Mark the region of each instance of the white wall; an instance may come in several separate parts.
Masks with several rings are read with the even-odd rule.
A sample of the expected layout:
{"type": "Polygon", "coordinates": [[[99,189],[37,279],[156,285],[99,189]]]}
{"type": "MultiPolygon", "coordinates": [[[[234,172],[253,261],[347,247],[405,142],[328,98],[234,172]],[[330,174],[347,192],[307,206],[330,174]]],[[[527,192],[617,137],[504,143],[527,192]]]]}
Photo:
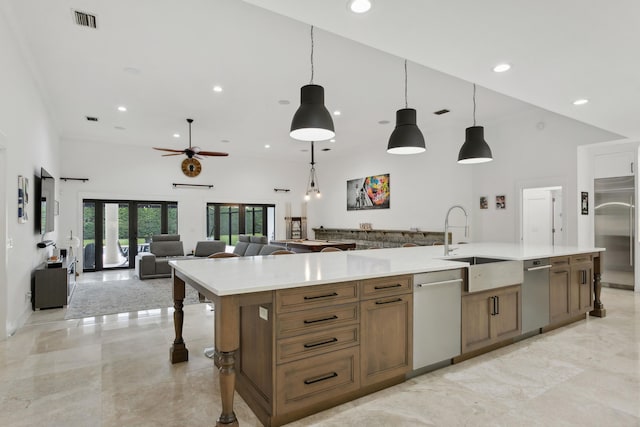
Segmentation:
{"type": "Polygon", "coordinates": [[[521,189],[528,187],[546,187],[559,185],[563,187],[563,210],[565,214],[564,233],[567,244],[574,245],[578,242],[578,220],[580,204],[577,180],[577,146],[596,143],[615,139],[616,135],[565,117],[538,108],[530,112],[506,118],[502,122],[485,125],[485,137],[492,149],[494,161],[486,164],[479,165],[473,174],[473,190],[475,223],[479,233],[474,237],[483,241],[518,242],[520,235],[521,189]],[[497,210],[492,202],[497,194],[505,194],[507,209],[497,210]],[[477,201],[480,196],[488,196],[490,203],[489,210],[479,210],[477,201]]]}
{"type": "MultiPolygon", "coordinates": [[[[459,131],[451,131],[439,134],[425,134],[427,151],[417,155],[394,155],[386,153],[386,143],[388,136],[383,137],[383,143],[363,153],[353,153],[337,160],[325,161],[319,160],[316,168],[323,195],[321,199],[309,201],[309,228],[326,227],[349,228],[358,228],[360,223],[371,223],[374,229],[393,229],[397,230],[415,228],[425,231],[443,231],[445,216],[449,207],[455,204],[463,205],[471,214],[473,167],[456,164],[457,156],[464,134],[464,128],[459,131]],[[347,180],[386,173],[390,173],[390,209],[346,211],[347,190],[346,185],[347,180]]],[[[454,217],[452,212],[450,225],[464,225],[464,216],[454,217]]],[[[470,231],[473,236],[473,227],[470,222],[470,231]]],[[[454,235],[454,242],[459,241],[458,236],[454,235]]]]}
{"type": "Polygon", "coordinates": [[[68,236],[71,229],[74,236],[82,236],[82,200],[86,198],[137,200],[165,200],[178,202],[178,227],[186,253],[194,249],[196,241],[206,239],[206,202],[227,202],[276,204],[276,238],[285,238],[285,203],[290,202],[293,216],[301,215],[303,198],[306,182],[307,164],[280,162],[274,164],[257,158],[221,157],[206,158],[201,160],[202,172],[197,178],[189,178],[183,175],[180,168],[183,156],[162,157],[161,153],[150,148],[100,144],[71,141],[62,141],[64,153],[61,176],[90,179],[85,183],[74,181],[60,182],[60,237],[68,236]],[[214,184],[214,189],[188,188],[173,188],[172,183],[214,184]],[[291,188],[289,193],[275,193],[274,188],[291,188]]]}
{"type": "MultiPolygon", "coordinates": [[[[0,133],[4,134],[5,156],[4,178],[6,199],[6,222],[0,225],[6,230],[4,240],[0,243],[6,247],[9,241],[13,241],[13,247],[6,250],[6,257],[0,259],[0,269],[6,270],[6,288],[0,292],[4,316],[0,333],[0,339],[12,334],[24,322],[31,311],[30,303],[26,300],[25,294],[30,291],[31,271],[46,259],[51,248],[39,249],[35,246],[41,237],[34,231],[34,209],[35,205],[34,184],[34,175],[39,175],[41,166],[57,177],[59,172],[59,142],[28,64],[28,58],[23,57],[20,42],[13,35],[4,5],[0,9],[0,92],[0,133]],[[17,179],[19,174],[29,178],[31,199],[27,212],[30,217],[26,224],[17,224],[17,179]]],[[[47,234],[47,238],[56,240],[56,232],[47,234]]]]}
{"type": "MultiPolygon", "coordinates": [[[[329,227],[358,228],[360,222],[369,222],[377,229],[407,229],[414,227],[430,231],[443,231],[447,209],[456,203],[464,206],[470,214],[470,238],[465,240],[461,230],[454,229],[453,241],[469,240],[474,241],[517,242],[520,238],[520,188],[529,185],[537,187],[563,185],[569,242],[575,243],[577,231],[577,146],[609,140],[615,135],[588,125],[536,108],[526,112],[510,116],[497,123],[478,123],[485,126],[485,138],[491,147],[495,161],[476,165],[457,165],[457,155],[464,138],[464,129],[454,129],[434,134],[425,133],[427,152],[411,156],[396,156],[385,153],[386,145],[371,148],[368,152],[345,157],[329,164],[319,162],[317,168],[323,195],[322,199],[310,201],[309,214],[311,227],[329,227]],[[383,173],[390,173],[391,195],[391,209],[381,210],[346,211],[346,180],[383,173]],[[495,195],[506,195],[506,210],[496,210],[495,195]],[[479,209],[479,196],[488,196],[489,209],[479,209]]],[[[464,216],[455,210],[449,220],[452,225],[464,225],[464,216]]]]}

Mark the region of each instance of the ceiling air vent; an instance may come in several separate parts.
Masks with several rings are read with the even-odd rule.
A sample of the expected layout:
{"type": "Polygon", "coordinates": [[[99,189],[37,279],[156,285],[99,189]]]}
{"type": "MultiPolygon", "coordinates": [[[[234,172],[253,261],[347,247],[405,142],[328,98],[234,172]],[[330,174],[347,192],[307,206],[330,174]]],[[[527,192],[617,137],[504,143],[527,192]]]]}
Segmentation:
{"type": "Polygon", "coordinates": [[[432,114],[438,115],[442,115],[450,112],[450,110],[446,109],[443,109],[436,111],[432,114]]]}
{"type": "Polygon", "coordinates": [[[92,122],[98,122],[98,118],[96,117],[90,116],[86,116],[86,120],[92,122]]]}
{"type": "Polygon", "coordinates": [[[73,12],[74,16],[74,20],[76,24],[82,26],[96,29],[97,25],[96,16],[80,11],[74,10],[73,12]]]}

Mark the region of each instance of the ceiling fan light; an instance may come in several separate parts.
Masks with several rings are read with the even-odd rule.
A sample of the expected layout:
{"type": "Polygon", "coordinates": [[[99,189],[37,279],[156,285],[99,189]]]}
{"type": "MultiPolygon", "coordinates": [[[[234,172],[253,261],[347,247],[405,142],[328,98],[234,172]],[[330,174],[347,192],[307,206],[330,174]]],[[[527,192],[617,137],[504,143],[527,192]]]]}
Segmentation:
{"type": "Polygon", "coordinates": [[[463,164],[472,164],[489,162],[493,160],[491,149],[488,144],[484,139],[484,128],[481,126],[474,126],[466,128],[466,139],[459,152],[458,163],[463,164]]]}
{"type": "Polygon", "coordinates": [[[331,115],[324,105],[324,89],[321,85],[310,84],[301,87],[301,104],[294,116],[291,124],[290,135],[293,138],[302,141],[320,141],[327,140],[335,136],[335,131],[333,121],[331,115]]]}
{"type": "Polygon", "coordinates": [[[424,137],[417,125],[417,114],[415,109],[405,108],[396,111],[396,126],[389,139],[387,152],[393,154],[415,154],[424,152],[426,149],[424,137]]]}

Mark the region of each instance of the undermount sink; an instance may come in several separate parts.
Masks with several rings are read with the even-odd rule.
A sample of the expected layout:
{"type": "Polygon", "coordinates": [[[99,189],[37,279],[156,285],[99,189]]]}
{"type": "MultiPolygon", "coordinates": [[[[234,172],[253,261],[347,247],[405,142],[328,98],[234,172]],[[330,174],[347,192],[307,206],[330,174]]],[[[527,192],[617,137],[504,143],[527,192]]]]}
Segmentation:
{"type": "Polygon", "coordinates": [[[469,263],[468,270],[468,275],[466,283],[466,291],[470,292],[474,292],[506,286],[520,284],[523,282],[523,262],[519,261],[480,257],[447,257],[446,260],[464,262],[469,263]]]}

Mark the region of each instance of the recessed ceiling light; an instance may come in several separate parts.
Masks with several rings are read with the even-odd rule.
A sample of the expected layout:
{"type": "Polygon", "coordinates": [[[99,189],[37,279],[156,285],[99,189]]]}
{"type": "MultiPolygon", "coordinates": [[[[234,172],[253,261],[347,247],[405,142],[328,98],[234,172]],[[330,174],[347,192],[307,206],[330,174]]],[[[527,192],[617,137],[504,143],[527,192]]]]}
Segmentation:
{"type": "Polygon", "coordinates": [[[127,111],[127,108],[124,106],[119,106],[117,107],[118,111],[125,112],[127,111]]]}
{"type": "Polygon", "coordinates": [[[391,122],[388,120],[381,120],[377,122],[382,125],[388,124],[391,122]]]}
{"type": "Polygon", "coordinates": [[[265,144],[264,147],[265,148],[267,149],[271,147],[269,144],[265,144]]]}
{"type": "Polygon", "coordinates": [[[331,139],[328,141],[333,143],[337,141],[334,139],[331,139]]]}
{"type": "Polygon", "coordinates": [[[341,115],[341,111],[337,110],[336,110],[332,113],[336,116],[340,116],[341,115]]]}
{"type": "Polygon", "coordinates": [[[371,8],[371,2],[368,0],[349,0],[348,5],[349,9],[354,13],[355,13],[359,14],[368,12],[371,8]]]}
{"type": "Polygon", "coordinates": [[[174,133],[173,136],[175,138],[180,138],[180,134],[176,133],[174,133]]]}
{"type": "Polygon", "coordinates": [[[332,149],[330,148],[322,148],[321,151],[326,152],[326,151],[330,151],[332,149]]]}
{"type": "Polygon", "coordinates": [[[577,106],[586,104],[590,101],[589,100],[584,98],[582,99],[578,99],[573,102],[574,103],[572,104],[577,106]]]}
{"type": "Polygon", "coordinates": [[[114,126],[115,129],[120,130],[125,130],[125,128],[121,126],[114,126]]]}
{"type": "Polygon", "coordinates": [[[221,142],[224,143],[228,143],[231,141],[227,139],[222,139],[221,142]]]}
{"type": "Polygon", "coordinates": [[[280,100],[277,102],[281,105],[289,105],[291,101],[287,100],[282,99],[284,100],[280,100]]]}
{"type": "Polygon", "coordinates": [[[217,85],[213,87],[213,91],[218,93],[223,91],[222,87],[217,85]]]}
{"type": "Polygon", "coordinates": [[[493,70],[494,72],[499,73],[505,72],[511,69],[511,65],[507,63],[502,63],[497,65],[493,68],[493,70]]]}

